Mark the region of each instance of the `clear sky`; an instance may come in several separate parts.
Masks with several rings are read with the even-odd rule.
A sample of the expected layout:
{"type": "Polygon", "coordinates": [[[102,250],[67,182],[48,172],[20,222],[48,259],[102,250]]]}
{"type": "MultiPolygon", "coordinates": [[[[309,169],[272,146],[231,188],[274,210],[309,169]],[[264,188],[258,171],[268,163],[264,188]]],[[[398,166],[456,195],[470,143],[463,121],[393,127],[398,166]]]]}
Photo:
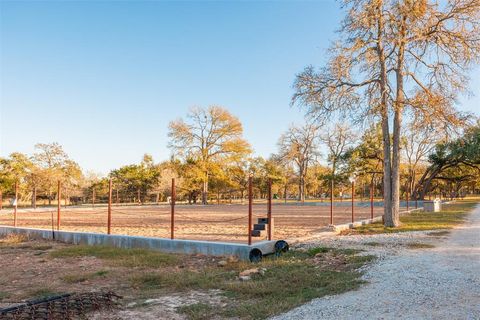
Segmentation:
{"type": "MultiPolygon", "coordinates": [[[[294,76],[308,64],[321,65],[324,61],[325,50],[333,39],[341,17],[339,4],[333,1],[285,2],[227,1],[191,2],[87,1],[0,1],[0,157],[15,151],[31,153],[36,142],[59,142],[71,157],[87,170],[106,173],[115,167],[140,161],[144,153],[152,154],[157,162],[171,156],[167,146],[167,128],[169,121],[185,115],[190,107],[216,104],[226,107],[243,122],[245,135],[258,155],[267,156],[276,151],[277,138],[293,122],[302,122],[303,113],[290,106],[294,76]]],[[[476,97],[461,100],[461,109],[475,111],[480,105],[480,69],[473,75],[472,90],[476,97]]]]}

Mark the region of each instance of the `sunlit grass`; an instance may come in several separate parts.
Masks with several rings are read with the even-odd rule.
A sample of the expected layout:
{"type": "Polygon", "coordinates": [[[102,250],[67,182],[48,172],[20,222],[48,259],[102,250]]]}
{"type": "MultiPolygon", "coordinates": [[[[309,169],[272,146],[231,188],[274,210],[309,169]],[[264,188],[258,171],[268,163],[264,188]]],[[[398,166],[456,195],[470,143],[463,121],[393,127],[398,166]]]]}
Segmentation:
{"type": "Polygon", "coordinates": [[[50,256],[54,258],[63,258],[87,256],[91,256],[106,260],[112,265],[115,265],[127,267],[161,267],[170,266],[176,264],[178,260],[177,256],[173,254],[168,254],[145,249],[123,249],[105,246],[94,246],[81,245],[77,246],[72,246],[59,249],[50,253],[50,256]]]}
{"type": "Polygon", "coordinates": [[[384,233],[431,230],[446,229],[450,229],[464,222],[468,214],[475,206],[479,201],[478,197],[473,199],[465,199],[449,204],[444,204],[441,212],[416,212],[400,217],[401,226],[396,228],[385,227],[382,223],[375,223],[358,227],[354,229],[345,230],[341,234],[345,235],[352,234],[367,234],[384,233]]]}
{"type": "Polygon", "coordinates": [[[190,319],[232,318],[253,319],[264,319],[325,295],[337,294],[357,288],[363,283],[357,269],[371,261],[374,257],[358,255],[358,251],[352,250],[339,250],[327,248],[315,248],[305,252],[290,252],[279,258],[264,259],[261,263],[253,265],[245,262],[238,262],[230,263],[224,267],[208,267],[197,271],[187,270],[172,273],[164,272],[147,273],[134,276],[131,280],[132,284],[145,294],[149,292],[160,292],[165,293],[182,291],[219,289],[227,297],[233,300],[224,307],[216,308],[204,303],[198,303],[178,309],[190,319]],[[320,268],[313,262],[312,258],[322,253],[330,253],[334,255],[341,255],[346,261],[341,267],[320,268]],[[266,271],[262,274],[255,274],[250,281],[239,281],[238,276],[239,272],[249,268],[262,268],[266,271]]]}

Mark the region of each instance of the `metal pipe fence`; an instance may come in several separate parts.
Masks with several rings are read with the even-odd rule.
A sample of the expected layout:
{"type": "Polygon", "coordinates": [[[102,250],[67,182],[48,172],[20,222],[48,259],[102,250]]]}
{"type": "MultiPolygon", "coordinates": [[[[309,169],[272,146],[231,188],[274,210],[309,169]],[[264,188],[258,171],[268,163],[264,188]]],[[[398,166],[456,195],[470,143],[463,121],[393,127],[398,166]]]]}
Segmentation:
{"type": "MultiPolygon", "coordinates": [[[[22,227],[50,228],[54,231],[63,230],[91,232],[105,232],[109,234],[126,234],[198,240],[216,240],[252,243],[256,241],[304,236],[330,224],[340,224],[375,218],[383,214],[382,199],[375,195],[373,182],[370,187],[369,198],[363,201],[364,195],[357,197],[355,183],[351,183],[351,194],[334,197],[338,190],[329,190],[330,202],[326,202],[324,197],[318,198],[308,198],[304,201],[274,198],[272,191],[272,180],[268,180],[265,186],[255,186],[251,176],[245,189],[229,190],[225,192],[224,202],[213,201],[207,205],[189,205],[188,193],[192,190],[176,184],[176,180],[172,177],[169,195],[164,202],[143,202],[139,203],[126,201],[135,197],[132,190],[123,190],[115,186],[112,180],[108,181],[106,190],[91,191],[91,197],[78,202],[66,198],[78,195],[78,190],[65,188],[59,180],[55,194],[55,206],[44,206],[18,207],[18,183],[13,194],[0,193],[3,201],[6,196],[16,199],[9,208],[0,207],[0,224],[22,227]],[[242,194],[242,199],[232,199],[232,194],[242,194]],[[255,198],[255,194],[264,194],[265,198],[255,198]]],[[[408,209],[413,205],[408,193],[402,204],[403,210],[408,209]]],[[[417,207],[422,204],[416,199],[413,204],[417,207]]],[[[217,198],[223,197],[222,193],[217,193],[217,198]]],[[[137,196],[145,193],[136,192],[137,196]]]]}

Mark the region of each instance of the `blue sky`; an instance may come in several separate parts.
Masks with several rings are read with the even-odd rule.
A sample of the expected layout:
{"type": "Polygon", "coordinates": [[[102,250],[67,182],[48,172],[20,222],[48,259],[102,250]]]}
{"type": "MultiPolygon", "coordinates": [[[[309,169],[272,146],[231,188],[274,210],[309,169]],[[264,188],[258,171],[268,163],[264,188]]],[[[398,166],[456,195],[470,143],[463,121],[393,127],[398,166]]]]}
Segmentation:
{"type": "MultiPolygon", "coordinates": [[[[44,1],[0,1],[0,157],[15,151],[31,153],[36,142],[59,142],[84,169],[105,173],[118,166],[138,162],[144,153],[152,154],[157,162],[171,156],[167,146],[167,126],[170,121],[185,115],[191,106],[222,105],[239,117],[243,123],[245,135],[258,155],[266,156],[275,151],[278,137],[293,122],[302,122],[303,113],[289,106],[294,76],[308,64],[321,65],[325,60],[325,51],[335,36],[341,16],[338,3],[331,1],[234,2],[230,1],[182,2],[44,1]]],[[[473,98],[461,100],[462,109],[473,111],[480,105],[480,72],[477,68],[472,84],[473,98]]]]}

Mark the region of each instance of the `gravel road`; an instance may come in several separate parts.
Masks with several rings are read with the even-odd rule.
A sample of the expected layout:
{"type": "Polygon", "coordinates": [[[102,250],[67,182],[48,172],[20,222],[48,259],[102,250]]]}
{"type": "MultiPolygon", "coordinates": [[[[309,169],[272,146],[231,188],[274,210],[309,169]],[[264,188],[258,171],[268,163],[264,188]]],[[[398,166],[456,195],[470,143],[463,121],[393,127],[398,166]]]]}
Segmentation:
{"type": "MultiPolygon", "coordinates": [[[[331,296],[313,300],[309,303],[274,318],[275,320],[298,319],[480,319],[480,204],[472,213],[464,225],[455,229],[447,236],[437,237],[428,232],[421,232],[385,235],[336,237],[325,245],[325,240],[318,240],[323,245],[371,248],[369,252],[378,255],[380,260],[365,270],[364,279],[370,282],[358,290],[335,296],[331,296]],[[419,249],[409,249],[407,243],[433,243],[435,248],[419,249]]],[[[306,246],[315,246],[314,242],[306,246]]]]}

